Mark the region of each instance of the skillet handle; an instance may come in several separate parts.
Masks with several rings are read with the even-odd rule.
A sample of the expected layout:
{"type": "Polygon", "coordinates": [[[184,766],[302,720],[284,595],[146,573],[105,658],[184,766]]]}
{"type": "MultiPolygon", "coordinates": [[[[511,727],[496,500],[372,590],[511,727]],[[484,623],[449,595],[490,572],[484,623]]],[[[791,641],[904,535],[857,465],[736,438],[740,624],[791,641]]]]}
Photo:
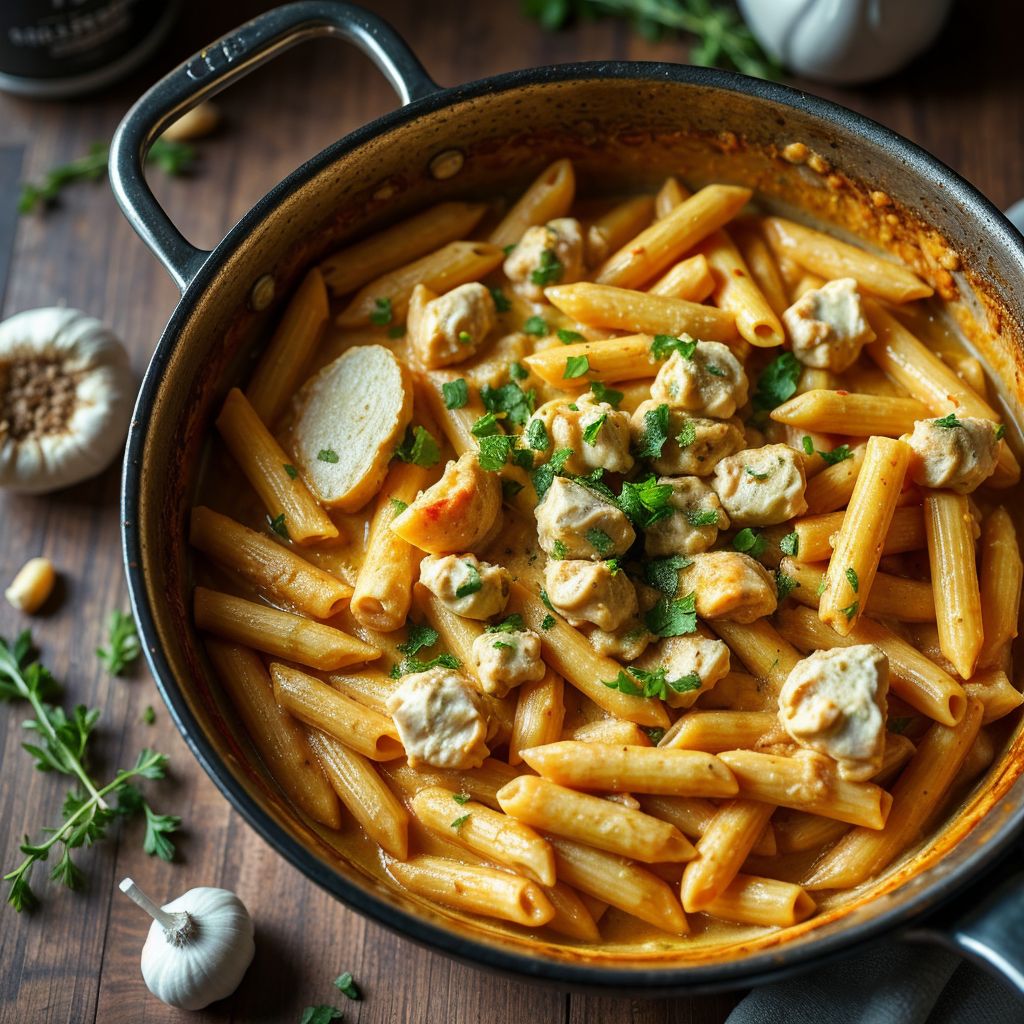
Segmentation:
{"type": "Polygon", "coordinates": [[[189,244],[158,204],[143,176],[147,151],[161,132],[178,117],[283,51],[312,37],[331,36],[349,41],[369,56],[389,81],[403,105],[439,90],[403,39],[385,21],[358,5],[330,0],[305,0],[268,11],[197,53],[151,87],[128,111],[115,133],[110,149],[109,172],[114,195],[133,228],[165,267],[183,294],[211,253],[189,244]]]}

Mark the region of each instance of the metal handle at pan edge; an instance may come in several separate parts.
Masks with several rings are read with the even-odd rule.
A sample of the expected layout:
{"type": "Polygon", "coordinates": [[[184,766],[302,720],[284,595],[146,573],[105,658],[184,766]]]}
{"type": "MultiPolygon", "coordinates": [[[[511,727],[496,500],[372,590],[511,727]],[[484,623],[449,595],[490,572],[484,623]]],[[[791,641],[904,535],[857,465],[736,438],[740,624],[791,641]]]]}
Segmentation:
{"type": "Polygon", "coordinates": [[[351,42],[370,57],[398,94],[402,106],[439,90],[404,40],[383,20],[359,6],[334,0],[304,0],[268,11],[200,51],[152,86],[131,108],[120,123],[111,144],[109,170],[113,192],[128,221],[184,292],[211,253],[188,242],[161,208],[145,180],[144,163],[151,144],[167,126],[190,109],[292,46],[311,38],[330,35],[351,42]]]}

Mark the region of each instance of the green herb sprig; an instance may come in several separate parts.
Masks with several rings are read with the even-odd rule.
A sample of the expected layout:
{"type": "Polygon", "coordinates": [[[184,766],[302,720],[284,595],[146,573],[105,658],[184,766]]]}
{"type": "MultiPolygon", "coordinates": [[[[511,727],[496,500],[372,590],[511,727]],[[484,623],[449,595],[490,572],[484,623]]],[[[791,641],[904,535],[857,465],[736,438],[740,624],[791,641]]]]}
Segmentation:
{"type": "Polygon", "coordinates": [[[109,649],[97,648],[95,654],[106,664],[111,675],[120,676],[128,666],[137,659],[141,651],[141,647],[135,623],[132,616],[115,609],[109,615],[106,625],[108,636],[109,649]]]}

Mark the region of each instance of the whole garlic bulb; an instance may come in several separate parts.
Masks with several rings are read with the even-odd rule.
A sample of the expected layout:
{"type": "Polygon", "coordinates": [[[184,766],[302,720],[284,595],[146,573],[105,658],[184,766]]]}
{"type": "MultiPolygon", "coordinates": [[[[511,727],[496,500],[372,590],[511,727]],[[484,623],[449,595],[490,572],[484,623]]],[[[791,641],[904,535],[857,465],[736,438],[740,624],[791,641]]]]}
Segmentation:
{"type": "Polygon", "coordinates": [[[45,308],[22,312],[0,323],[0,487],[25,493],[43,493],[67,487],[100,473],[122,452],[136,392],[126,352],[117,338],[98,320],[82,312],[65,308],[45,308]]]}
{"type": "Polygon", "coordinates": [[[141,970],[148,989],[166,1004],[188,1010],[197,1010],[229,995],[237,988],[255,953],[253,923],[243,903],[234,893],[220,888],[204,887],[194,888],[161,908],[140,890],[129,877],[120,884],[121,890],[154,918],[141,955],[141,970]]]}
{"type": "Polygon", "coordinates": [[[819,81],[840,84],[853,84],[873,81],[897,71],[931,44],[943,26],[953,0],[738,0],[742,16],[763,47],[794,73],[819,81]]]}

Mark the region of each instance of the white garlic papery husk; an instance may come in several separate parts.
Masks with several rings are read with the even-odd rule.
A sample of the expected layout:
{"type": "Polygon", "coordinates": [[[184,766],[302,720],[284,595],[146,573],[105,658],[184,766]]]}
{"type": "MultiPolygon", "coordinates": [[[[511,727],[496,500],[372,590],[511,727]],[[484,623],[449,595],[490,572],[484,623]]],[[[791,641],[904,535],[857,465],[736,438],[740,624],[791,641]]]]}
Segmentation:
{"type": "Polygon", "coordinates": [[[115,335],[96,318],[76,310],[56,307],[25,311],[0,323],[0,487],[24,493],[43,493],[65,488],[97,475],[122,453],[136,391],[126,351],[115,335]]]}
{"type": "Polygon", "coordinates": [[[200,887],[191,890],[160,908],[176,919],[176,928],[168,929],[157,919],[151,926],[141,955],[141,969],[146,985],[153,994],[169,1005],[188,1010],[198,1010],[235,992],[253,958],[255,950],[253,923],[243,903],[234,893],[220,888],[200,887]]]}
{"type": "Polygon", "coordinates": [[[738,0],[740,10],[747,24],[765,50],[796,74],[818,81],[846,85],[870,82],[894,73],[931,45],[939,33],[950,11],[952,0],[738,0]]]}

